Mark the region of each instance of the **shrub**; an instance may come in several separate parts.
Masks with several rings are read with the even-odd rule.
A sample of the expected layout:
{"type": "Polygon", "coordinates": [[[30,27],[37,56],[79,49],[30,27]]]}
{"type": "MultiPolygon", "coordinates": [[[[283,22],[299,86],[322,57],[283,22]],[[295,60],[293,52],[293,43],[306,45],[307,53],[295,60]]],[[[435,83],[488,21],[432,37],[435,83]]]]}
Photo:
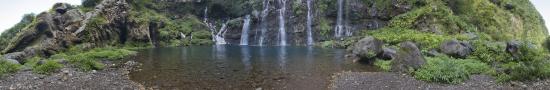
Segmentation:
{"type": "Polygon", "coordinates": [[[507,53],[505,52],[506,44],[504,43],[494,42],[483,40],[476,40],[472,42],[472,44],[475,48],[474,52],[470,55],[472,56],[471,58],[483,61],[483,62],[488,63],[502,62],[509,61],[511,60],[511,56],[507,53]]]}
{"type": "Polygon", "coordinates": [[[546,59],[549,57],[546,57],[544,51],[535,46],[531,47],[525,44],[522,44],[519,49],[521,53],[517,59],[506,61],[501,63],[506,63],[501,65],[500,64],[500,68],[504,69],[504,72],[500,72],[500,74],[498,78],[498,81],[505,81],[518,80],[523,81],[527,80],[542,79],[550,77],[550,62],[546,59]]]}
{"type": "Polygon", "coordinates": [[[427,57],[427,64],[426,64],[420,69],[414,72],[414,77],[420,80],[422,80],[432,82],[455,84],[462,82],[467,79],[469,79],[469,76],[473,74],[491,74],[495,71],[486,64],[479,61],[469,59],[463,60],[459,59],[455,59],[445,56],[438,56],[436,57],[427,57]]]}
{"type": "Polygon", "coordinates": [[[4,60],[0,59],[0,76],[2,76],[9,73],[13,73],[19,70],[21,65],[15,64],[10,63],[4,60]]]}
{"type": "Polygon", "coordinates": [[[374,65],[378,67],[384,71],[389,71],[391,68],[391,61],[387,60],[389,61],[380,60],[376,60],[374,63],[374,65]]]}
{"type": "Polygon", "coordinates": [[[329,40],[331,41],[326,41],[320,42],[320,47],[331,48],[333,48],[335,41],[329,40]]]}
{"type": "Polygon", "coordinates": [[[58,70],[62,68],[63,66],[63,65],[54,60],[47,60],[41,65],[37,65],[33,66],[33,72],[41,74],[49,74],[58,70]]]}

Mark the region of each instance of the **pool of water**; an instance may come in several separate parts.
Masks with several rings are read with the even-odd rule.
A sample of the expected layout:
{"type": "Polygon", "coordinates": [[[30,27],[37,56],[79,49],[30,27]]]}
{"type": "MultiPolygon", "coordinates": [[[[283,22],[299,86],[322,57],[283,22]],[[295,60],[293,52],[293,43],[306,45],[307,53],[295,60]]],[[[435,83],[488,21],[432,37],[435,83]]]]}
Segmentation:
{"type": "Polygon", "coordinates": [[[143,64],[139,71],[134,71],[130,73],[130,78],[135,81],[151,88],[163,89],[210,89],[223,90],[230,89],[247,90],[260,88],[265,90],[270,89],[316,90],[326,89],[333,74],[345,71],[377,71],[373,66],[354,63],[350,60],[345,60],[346,51],[342,49],[329,49],[309,47],[267,47],[245,46],[235,46],[196,46],[172,48],[159,48],[140,50],[138,54],[134,59],[143,64]]]}

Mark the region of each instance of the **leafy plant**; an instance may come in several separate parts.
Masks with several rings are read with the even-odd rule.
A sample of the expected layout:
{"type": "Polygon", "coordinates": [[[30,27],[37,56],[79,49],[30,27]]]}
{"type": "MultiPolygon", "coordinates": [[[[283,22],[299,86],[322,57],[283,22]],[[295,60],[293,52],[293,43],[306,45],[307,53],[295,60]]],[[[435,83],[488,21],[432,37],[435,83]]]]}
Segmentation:
{"type": "Polygon", "coordinates": [[[38,65],[33,66],[33,72],[41,74],[49,74],[58,70],[62,68],[65,65],[60,64],[58,61],[52,60],[46,60],[46,61],[42,63],[44,64],[38,65]]]}
{"type": "Polygon", "coordinates": [[[469,76],[473,74],[493,74],[496,72],[491,67],[484,63],[476,60],[467,59],[463,60],[459,59],[455,59],[445,56],[439,56],[435,57],[427,57],[427,64],[426,64],[420,69],[414,72],[414,77],[420,80],[422,80],[432,82],[455,84],[462,82],[467,79],[469,79],[469,76]]]}
{"type": "Polygon", "coordinates": [[[15,64],[13,64],[5,60],[0,59],[0,76],[2,76],[9,73],[13,73],[19,70],[21,65],[15,64]]]}
{"type": "Polygon", "coordinates": [[[387,60],[389,61],[380,60],[376,60],[374,63],[374,65],[378,67],[384,71],[389,71],[391,68],[391,61],[387,60]]]}

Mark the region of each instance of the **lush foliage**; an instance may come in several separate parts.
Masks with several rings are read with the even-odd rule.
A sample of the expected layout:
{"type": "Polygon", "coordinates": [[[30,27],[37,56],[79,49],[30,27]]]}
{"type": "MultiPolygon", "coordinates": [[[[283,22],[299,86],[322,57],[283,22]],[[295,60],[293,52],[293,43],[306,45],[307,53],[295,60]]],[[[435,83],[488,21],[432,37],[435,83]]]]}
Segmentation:
{"type": "Polygon", "coordinates": [[[527,80],[542,79],[550,77],[550,61],[547,59],[549,58],[544,51],[535,46],[531,46],[524,44],[520,47],[519,52],[519,56],[516,58],[512,58],[512,60],[505,61],[501,61],[501,63],[505,63],[499,66],[499,67],[504,69],[505,71],[504,72],[500,72],[500,74],[498,78],[500,81],[519,80],[527,80]]]}
{"type": "Polygon", "coordinates": [[[33,72],[41,74],[49,74],[58,70],[62,68],[65,65],[60,64],[58,61],[54,60],[47,60],[42,63],[44,64],[39,65],[35,64],[32,69],[33,69],[33,72]]]}
{"type": "Polygon", "coordinates": [[[20,65],[16,64],[13,64],[4,60],[0,59],[0,76],[2,76],[6,74],[15,72],[19,70],[20,69],[20,65]]]}
{"type": "Polygon", "coordinates": [[[378,67],[382,70],[385,71],[389,71],[391,68],[391,63],[392,61],[377,60],[374,62],[374,65],[378,67]]]}
{"type": "Polygon", "coordinates": [[[368,31],[367,34],[372,36],[383,41],[392,45],[395,45],[402,42],[407,41],[412,41],[418,43],[422,46],[425,46],[422,48],[434,48],[438,46],[441,43],[446,40],[454,39],[455,38],[460,40],[465,38],[460,38],[460,36],[441,35],[422,32],[421,32],[409,29],[393,28],[383,28],[383,29],[372,31],[368,31]]]}
{"type": "Polygon", "coordinates": [[[427,64],[423,66],[422,67],[422,68],[414,72],[414,77],[421,80],[433,82],[456,84],[461,82],[467,79],[469,79],[469,76],[473,74],[494,74],[495,72],[490,66],[482,62],[476,60],[468,59],[463,60],[461,59],[455,59],[445,56],[440,56],[436,57],[427,57],[427,64]]]}
{"type": "Polygon", "coordinates": [[[22,20],[14,26],[4,31],[0,36],[0,50],[1,50],[5,49],[14,37],[21,31],[35,20],[35,15],[31,13],[32,14],[26,14],[24,15],[22,20]]]}
{"type": "Polygon", "coordinates": [[[126,50],[126,49],[106,48],[98,48],[90,50],[83,50],[76,47],[74,47],[63,53],[62,53],[51,56],[51,58],[62,58],[68,60],[69,63],[73,64],[79,68],[85,71],[94,70],[99,70],[104,68],[104,65],[99,61],[104,60],[119,60],[131,55],[135,55],[137,53],[134,51],[126,50]]]}

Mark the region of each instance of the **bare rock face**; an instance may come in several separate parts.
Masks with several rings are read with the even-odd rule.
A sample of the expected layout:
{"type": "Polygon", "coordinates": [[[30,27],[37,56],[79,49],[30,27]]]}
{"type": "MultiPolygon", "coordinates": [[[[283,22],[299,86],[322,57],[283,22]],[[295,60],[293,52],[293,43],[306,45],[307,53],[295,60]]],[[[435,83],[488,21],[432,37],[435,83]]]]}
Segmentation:
{"type": "Polygon", "coordinates": [[[449,40],[440,45],[439,50],[440,48],[441,53],[454,57],[459,58],[466,58],[469,54],[473,52],[473,48],[469,43],[461,42],[457,41],[459,40],[449,40]]]}
{"type": "Polygon", "coordinates": [[[421,52],[417,46],[414,43],[410,42],[403,42],[401,43],[400,44],[400,48],[398,52],[397,51],[397,56],[392,63],[391,71],[396,72],[407,72],[412,69],[414,70],[418,69],[423,65],[426,63],[425,59],[421,53],[421,52]]]}
{"type": "Polygon", "coordinates": [[[383,42],[374,38],[375,37],[368,36],[367,37],[360,40],[355,45],[352,52],[353,52],[354,55],[358,57],[362,60],[367,60],[374,59],[378,54],[382,52],[382,50],[383,42]]]}

